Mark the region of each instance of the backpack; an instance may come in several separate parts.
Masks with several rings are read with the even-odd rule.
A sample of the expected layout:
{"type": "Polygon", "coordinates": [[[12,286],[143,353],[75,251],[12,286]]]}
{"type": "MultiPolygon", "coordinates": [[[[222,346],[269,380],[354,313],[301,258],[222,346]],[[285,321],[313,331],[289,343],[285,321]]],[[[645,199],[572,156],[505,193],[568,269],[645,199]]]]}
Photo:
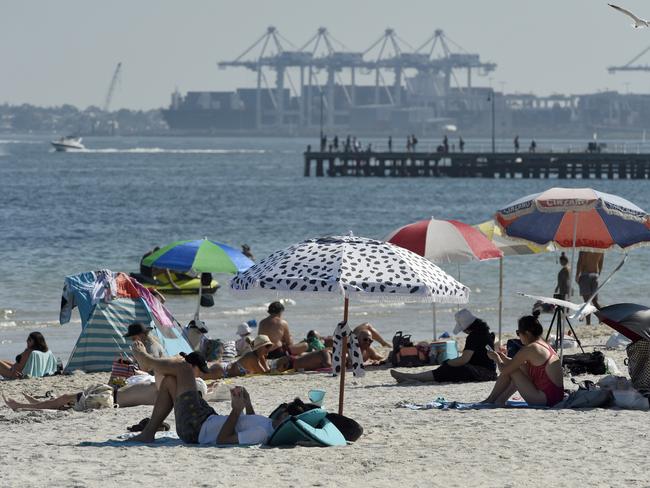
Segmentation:
{"type": "MultiPolygon", "coordinates": [[[[403,335],[402,331],[397,331],[392,339],[393,347],[391,357],[391,361],[394,367],[412,367],[425,365],[429,362],[422,359],[422,355],[418,349],[411,340],[411,335],[403,335]]],[[[423,356],[428,359],[428,355],[423,356]]]]}
{"type": "Polygon", "coordinates": [[[75,411],[84,411],[105,408],[113,408],[115,404],[114,405],[113,387],[105,384],[95,384],[85,389],[73,407],[75,411]]]}
{"type": "Polygon", "coordinates": [[[569,370],[572,375],[590,374],[601,375],[606,373],[606,367],[605,358],[602,352],[598,351],[595,351],[591,353],[582,353],[570,355],[564,355],[564,366],[569,370]]]}

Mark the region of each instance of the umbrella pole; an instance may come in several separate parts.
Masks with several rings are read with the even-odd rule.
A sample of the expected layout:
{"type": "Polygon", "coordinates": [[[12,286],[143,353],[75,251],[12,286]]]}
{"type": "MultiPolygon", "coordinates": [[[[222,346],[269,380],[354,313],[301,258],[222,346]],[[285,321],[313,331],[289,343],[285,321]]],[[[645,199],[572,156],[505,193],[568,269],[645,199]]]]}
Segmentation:
{"type": "MultiPolygon", "coordinates": [[[[347,353],[349,336],[344,338],[342,350],[341,365],[340,383],[339,390],[339,403],[338,410],[339,416],[343,414],[344,391],[345,383],[345,377],[347,365],[347,353]]],[[[346,295],[344,303],[344,307],[343,322],[347,324],[348,318],[348,310],[349,300],[346,295]]]]}
{"type": "MultiPolygon", "coordinates": [[[[573,273],[575,269],[575,251],[577,238],[578,212],[573,212],[574,227],[573,228],[572,250],[571,265],[571,273],[573,273]]],[[[557,342],[559,346],[560,350],[560,361],[561,367],[563,364],[563,350],[564,328],[564,321],[565,319],[561,313],[560,324],[561,322],[560,331],[561,336],[557,342]]],[[[573,284],[574,280],[570,278],[570,284],[569,297],[572,297],[573,291],[573,284]]]]}
{"type": "Polygon", "coordinates": [[[499,346],[501,346],[502,326],[503,302],[503,256],[499,260],[499,290],[498,307],[499,305],[498,314],[498,338],[499,346]]]}
{"type": "Polygon", "coordinates": [[[437,339],[437,322],[436,305],[437,304],[433,303],[432,308],[433,328],[433,340],[436,341],[437,339]]]}

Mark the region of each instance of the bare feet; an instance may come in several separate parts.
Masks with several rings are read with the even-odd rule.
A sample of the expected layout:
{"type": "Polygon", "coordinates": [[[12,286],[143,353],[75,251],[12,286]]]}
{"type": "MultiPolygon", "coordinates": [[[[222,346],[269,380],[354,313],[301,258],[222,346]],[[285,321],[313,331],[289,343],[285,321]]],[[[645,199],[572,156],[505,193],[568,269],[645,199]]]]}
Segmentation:
{"type": "Polygon", "coordinates": [[[144,344],[140,341],[134,341],[131,347],[132,352],[138,363],[140,369],[147,370],[151,370],[154,369],[150,367],[150,360],[151,358],[146,351],[144,344]]]}
{"type": "Polygon", "coordinates": [[[14,400],[7,398],[3,392],[2,397],[6,405],[14,411],[17,411],[19,407],[20,409],[20,404],[14,400]]]}
{"type": "Polygon", "coordinates": [[[127,439],[126,442],[152,443],[155,442],[155,432],[153,435],[149,435],[142,432],[142,433],[127,439]]]}

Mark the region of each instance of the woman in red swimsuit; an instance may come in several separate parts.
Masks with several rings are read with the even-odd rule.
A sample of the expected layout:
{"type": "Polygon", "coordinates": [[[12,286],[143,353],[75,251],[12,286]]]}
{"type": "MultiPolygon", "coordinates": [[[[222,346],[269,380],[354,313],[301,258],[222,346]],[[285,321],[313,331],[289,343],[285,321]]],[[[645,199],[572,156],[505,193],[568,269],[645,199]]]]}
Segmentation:
{"type": "Polygon", "coordinates": [[[517,333],[524,347],[511,359],[501,352],[488,354],[497,364],[500,374],[491,393],[484,403],[504,404],[511,395],[517,391],[529,405],[546,406],[554,406],[563,399],[563,374],[559,358],[556,353],[541,337],[543,333],[543,328],[536,316],[525,316],[519,319],[517,333]]]}

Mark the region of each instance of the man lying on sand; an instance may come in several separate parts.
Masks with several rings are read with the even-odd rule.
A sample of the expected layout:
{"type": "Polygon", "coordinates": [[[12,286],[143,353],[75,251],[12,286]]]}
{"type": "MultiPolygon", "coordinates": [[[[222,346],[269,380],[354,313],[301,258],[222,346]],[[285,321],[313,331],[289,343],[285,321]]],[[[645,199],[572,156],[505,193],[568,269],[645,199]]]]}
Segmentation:
{"type": "Polygon", "coordinates": [[[194,377],[196,369],[204,373],[209,372],[205,361],[195,360],[193,364],[172,359],[154,358],[147,353],[142,344],[138,342],[133,345],[133,353],[140,364],[164,376],[152,414],[151,419],[140,434],[128,440],[134,442],[154,442],[156,432],[170,412],[174,410],[177,434],[184,442],[192,444],[264,444],[276,427],[288,415],[286,411],[277,416],[275,420],[255,414],[247,391],[240,386],[231,390],[231,411],[228,416],[218,415],[198,393],[194,377]]]}
{"type": "MultiPolygon", "coordinates": [[[[154,405],[158,394],[158,391],[155,383],[143,384],[145,383],[138,383],[127,385],[114,390],[113,397],[114,402],[121,408],[131,407],[143,405],[154,405]]],[[[66,410],[74,407],[81,397],[83,391],[73,393],[66,393],[55,398],[51,398],[46,400],[39,400],[31,396],[24,393],[22,395],[27,401],[27,403],[14,400],[3,396],[4,401],[8,407],[15,411],[20,410],[43,410],[47,409],[62,410],[66,410]]],[[[207,387],[201,378],[196,378],[197,388],[207,391],[207,387]]]]}

